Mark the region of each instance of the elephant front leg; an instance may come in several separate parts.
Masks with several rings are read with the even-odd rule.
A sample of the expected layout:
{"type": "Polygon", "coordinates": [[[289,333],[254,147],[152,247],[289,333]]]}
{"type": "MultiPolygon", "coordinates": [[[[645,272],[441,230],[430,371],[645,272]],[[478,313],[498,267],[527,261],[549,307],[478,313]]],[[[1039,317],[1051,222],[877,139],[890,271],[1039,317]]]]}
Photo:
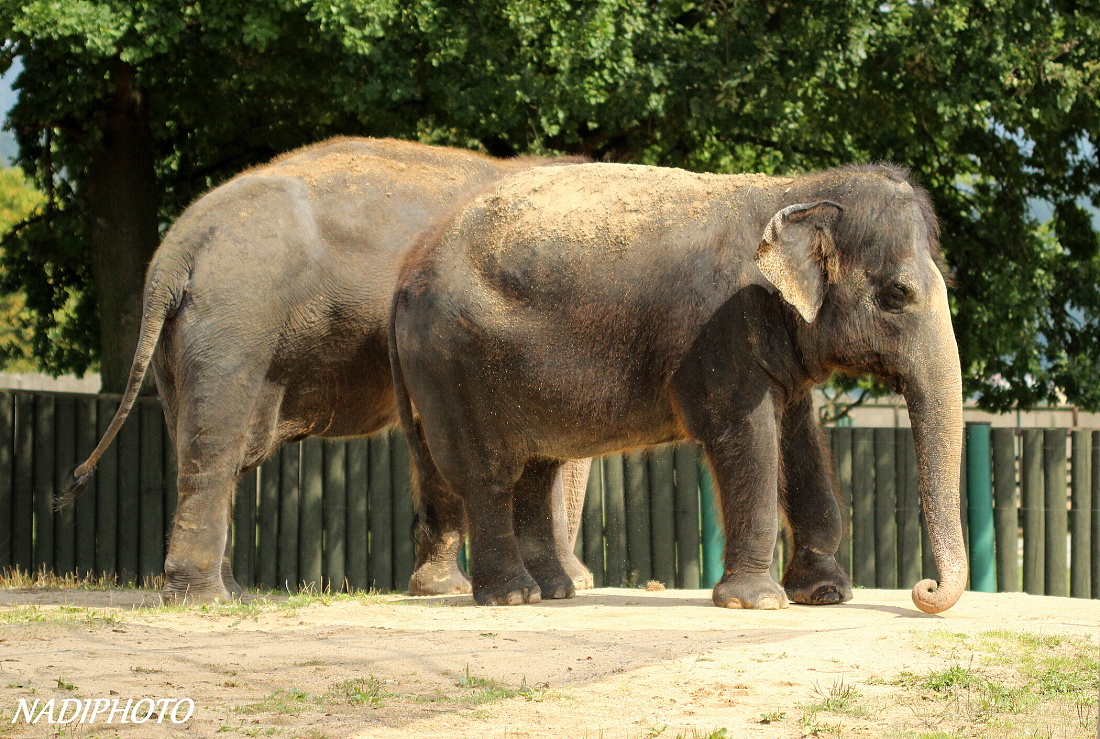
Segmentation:
{"type": "Polygon", "coordinates": [[[790,402],[782,415],[782,459],[784,479],[781,501],[791,535],[792,551],[783,578],[783,585],[790,600],[800,604],[823,605],[842,603],[852,598],[851,581],[835,559],[843,533],[843,524],[828,465],[822,433],[815,417],[811,395],[807,394],[790,402]]]}
{"type": "Polygon", "coordinates": [[[212,473],[180,474],[178,480],[179,499],[165,563],[165,583],[161,592],[165,603],[206,603],[231,600],[231,595],[223,582],[223,559],[226,550],[230,502],[234,484],[233,476],[216,472],[212,473]]]}
{"type": "Polygon", "coordinates": [[[715,475],[726,534],[725,567],[723,576],[712,592],[713,602],[721,608],[778,609],[787,607],[787,599],[783,589],[771,576],[770,571],[778,529],[777,500],[778,478],[778,431],[773,402],[766,393],[757,406],[728,425],[721,437],[702,440],[715,475]]]}

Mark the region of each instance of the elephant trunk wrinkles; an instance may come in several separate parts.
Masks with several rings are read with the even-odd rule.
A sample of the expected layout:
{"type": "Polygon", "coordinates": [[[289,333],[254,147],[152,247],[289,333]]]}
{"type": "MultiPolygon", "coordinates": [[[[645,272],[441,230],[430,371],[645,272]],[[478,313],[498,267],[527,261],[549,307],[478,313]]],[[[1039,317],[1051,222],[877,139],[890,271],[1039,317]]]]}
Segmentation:
{"type": "Polygon", "coordinates": [[[926,579],[915,585],[912,594],[913,602],[922,611],[933,614],[945,611],[957,602],[966,586],[968,575],[968,567],[961,523],[959,490],[963,431],[962,410],[962,384],[956,343],[946,314],[939,322],[942,328],[937,343],[919,360],[922,365],[905,376],[905,395],[914,434],[922,505],[940,581],[926,579]]]}

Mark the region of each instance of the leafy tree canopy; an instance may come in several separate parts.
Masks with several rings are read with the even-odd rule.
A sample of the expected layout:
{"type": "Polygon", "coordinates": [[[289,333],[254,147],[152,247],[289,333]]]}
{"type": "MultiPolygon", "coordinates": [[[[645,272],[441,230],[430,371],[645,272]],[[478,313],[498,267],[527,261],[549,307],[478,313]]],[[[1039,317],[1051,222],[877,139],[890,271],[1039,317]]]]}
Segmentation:
{"type": "Polygon", "coordinates": [[[69,329],[85,350],[60,352],[40,343],[39,358],[49,369],[84,368],[97,354],[93,264],[95,251],[109,248],[94,238],[88,192],[110,123],[111,100],[123,89],[139,95],[145,110],[157,219],[163,226],[210,185],[276,153],[334,134],[393,136],[480,148],[494,154],[562,152],[711,171],[795,172],[857,161],[888,160],[908,166],[933,195],[955,284],[952,300],[967,389],[995,409],[1064,399],[1086,408],[1100,409],[1100,246],[1086,207],[1099,205],[1097,158],[1100,132],[1100,8],[1096,2],[947,0],[787,2],[735,0],[489,0],[461,4],[436,0],[287,0],[269,3],[88,0],[65,3],[0,0],[5,61],[21,56],[20,100],[9,119],[21,145],[21,163],[49,198],[50,207],[7,239],[8,288],[22,285],[45,326],[60,304],[75,301],[69,329]],[[1054,214],[1048,221],[1036,217],[1038,203],[1054,214]]]}
{"type": "MultiPolygon", "coordinates": [[[[35,317],[25,308],[25,297],[19,292],[0,295],[0,369],[18,372],[33,371],[33,335],[29,327],[35,317]]],[[[44,197],[28,183],[21,170],[17,168],[0,169],[0,234],[4,233],[31,215],[43,203],[44,197]]],[[[3,268],[0,266],[0,279],[3,279],[3,268]]]]}

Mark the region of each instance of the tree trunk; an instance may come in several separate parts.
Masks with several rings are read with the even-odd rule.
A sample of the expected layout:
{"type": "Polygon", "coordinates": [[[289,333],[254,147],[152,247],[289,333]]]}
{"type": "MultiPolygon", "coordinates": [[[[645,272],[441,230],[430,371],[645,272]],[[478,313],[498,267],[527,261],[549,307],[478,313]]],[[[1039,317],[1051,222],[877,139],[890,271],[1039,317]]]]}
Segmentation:
{"type": "Polygon", "coordinates": [[[100,367],[103,392],[121,393],[125,386],[139,334],[145,269],[159,242],[158,221],[158,196],[147,101],[144,92],[135,81],[133,67],[117,59],[110,72],[113,89],[100,122],[101,142],[92,155],[87,182],[88,207],[93,248],[93,271],[100,326],[100,367]]]}

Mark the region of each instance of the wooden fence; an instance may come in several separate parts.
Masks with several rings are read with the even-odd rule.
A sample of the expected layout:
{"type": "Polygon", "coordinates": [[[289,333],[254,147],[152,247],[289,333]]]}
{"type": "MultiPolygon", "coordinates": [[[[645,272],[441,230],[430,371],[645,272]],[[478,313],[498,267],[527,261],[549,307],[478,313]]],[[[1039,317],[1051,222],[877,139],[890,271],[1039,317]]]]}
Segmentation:
{"type": "MultiPolygon", "coordinates": [[[[88,491],[75,506],[54,512],[51,500],[74,466],[91,451],[117,407],[117,397],[0,391],[0,567],[115,576],[128,583],[160,575],[175,502],[175,464],[157,399],[142,399],[103,460],[88,491]]],[[[240,482],[234,511],[234,571],[241,585],[280,589],[304,586],[403,589],[411,572],[413,512],[409,497],[408,450],[401,433],[390,431],[367,438],[331,440],[315,438],[288,445],[240,482]]],[[[996,589],[1100,599],[1100,431],[994,429],[987,467],[992,470],[996,589]]],[[[708,587],[720,575],[722,539],[712,501],[710,476],[695,444],[682,444],[606,456],[593,464],[576,551],[593,571],[597,586],[640,585],[651,579],[680,588],[708,587]]],[[[859,586],[906,589],[935,571],[922,521],[911,429],[836,428],[827,430],[840,494],[850,525],[838,558],[859,586]]],[[[971,522],[964,472],[962,516],[966,532],[971,522]]],[[[777,545],[777,574],[784,554],[777,545]]]]}

